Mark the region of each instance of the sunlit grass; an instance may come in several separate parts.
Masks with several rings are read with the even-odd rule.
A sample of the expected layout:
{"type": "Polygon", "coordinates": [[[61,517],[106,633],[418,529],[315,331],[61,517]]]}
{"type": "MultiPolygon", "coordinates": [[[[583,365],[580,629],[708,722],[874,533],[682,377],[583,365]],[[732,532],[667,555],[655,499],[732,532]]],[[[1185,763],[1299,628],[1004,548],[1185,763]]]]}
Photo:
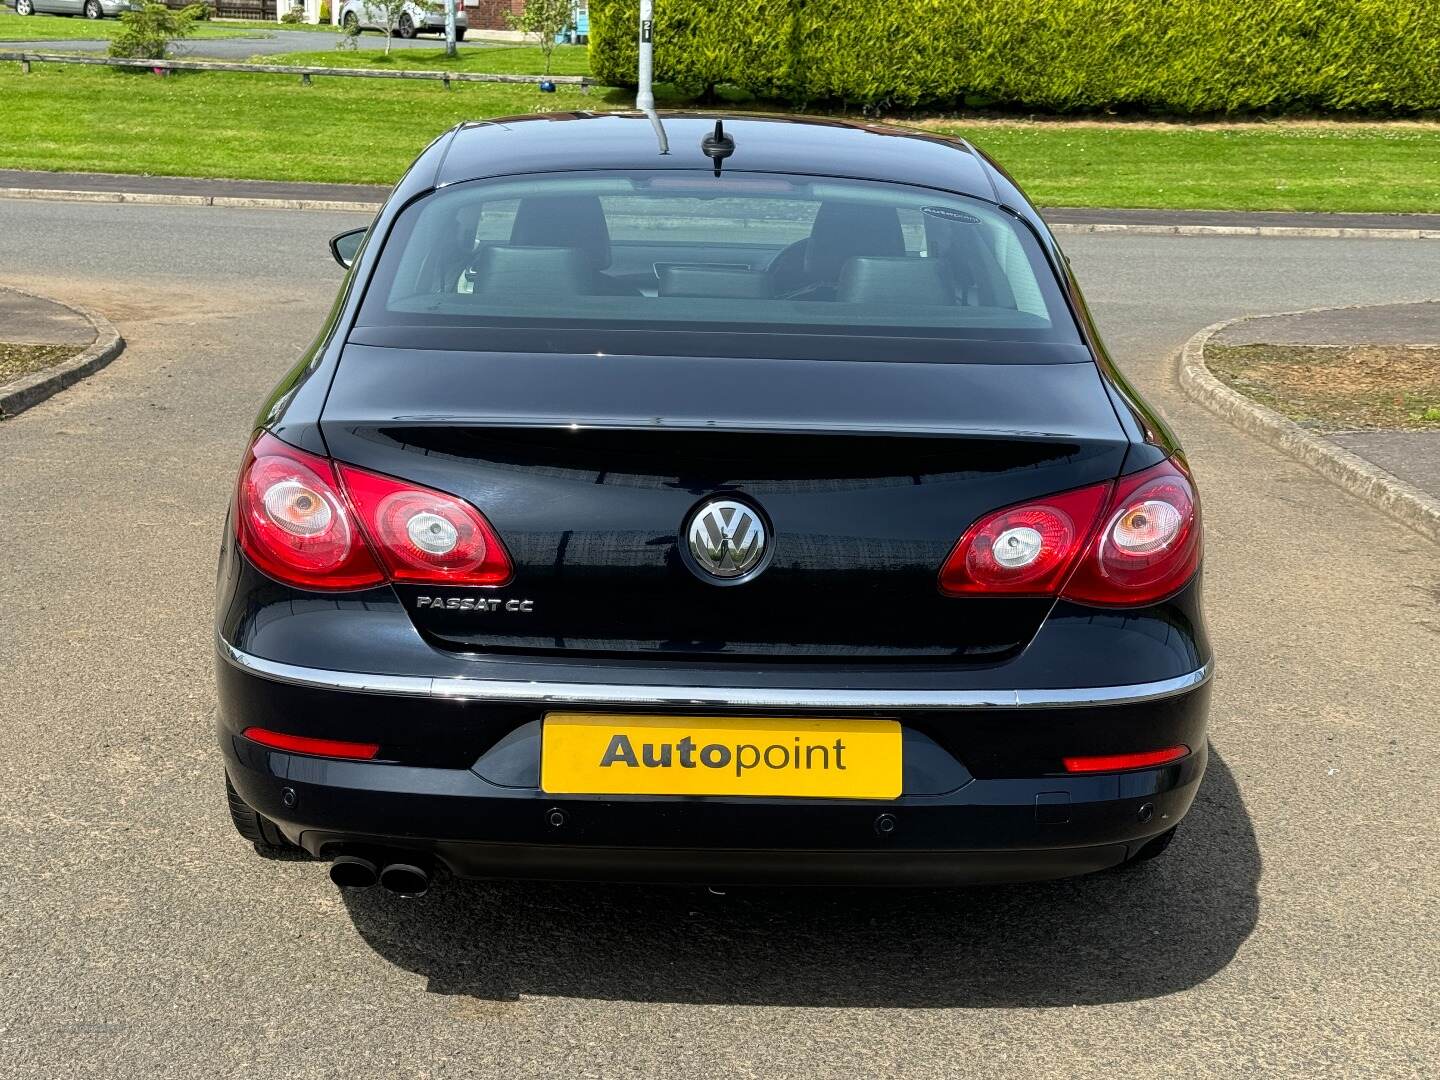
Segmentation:
{"type": "MultiPolygon", "coordinates": [[[[38,64],[29,76],[10,63],[0,65],[0,162],[14,168],[369,183],[392,183],[429,139],[460,120],[530,112],[630,108],[634,91],[561,87],[550,95],[530,85],[456,83],[448,92],[437,83],[319,77],[304,87],[298,77],[193,72],[173,76],[38,64]]],[[[1440,124],[1276,123],[1225,126],[1015,121],[926,125],[969,137],[1001,161],[1041,205],[1273,210],[1440,212],[1440,124]]],[[[466,51],[460,70],[534,72],[538,48],[518,47],[466,51]]],[[[410,50],[387,65],[426,69],[442,64],[438,50],[410,50]]],[[[381,65],[370,50],[332,54],[338,66],[381,65]]],[[[563,72],[576,73],[585,51],[557,52],[563,72]]],[[[300,54],[302,63],[315,63],[323,54],[300,54]]]]}

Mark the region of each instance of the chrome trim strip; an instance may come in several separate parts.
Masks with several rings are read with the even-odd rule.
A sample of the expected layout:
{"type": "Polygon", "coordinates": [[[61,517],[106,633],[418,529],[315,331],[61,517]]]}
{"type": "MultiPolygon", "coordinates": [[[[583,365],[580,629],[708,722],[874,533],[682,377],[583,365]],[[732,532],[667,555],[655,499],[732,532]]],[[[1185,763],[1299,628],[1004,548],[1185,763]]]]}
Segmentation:
{"type": "Polygon", "coordinates": [[[234,667],[271,680],[305,687],[384,695],[565,706],[581,705],[859,710],[1034,708],[1074,708],[1101,705],[1121,705],[1158,700],[1182,694],[1210,680],[1214,661],[1184,676],[1154,682],[1105,687],[1008,690],[919,690],[663,686],[431,677],[356,673],[289,665],[248,654],[217,638],[220,655],[234,667]]]}

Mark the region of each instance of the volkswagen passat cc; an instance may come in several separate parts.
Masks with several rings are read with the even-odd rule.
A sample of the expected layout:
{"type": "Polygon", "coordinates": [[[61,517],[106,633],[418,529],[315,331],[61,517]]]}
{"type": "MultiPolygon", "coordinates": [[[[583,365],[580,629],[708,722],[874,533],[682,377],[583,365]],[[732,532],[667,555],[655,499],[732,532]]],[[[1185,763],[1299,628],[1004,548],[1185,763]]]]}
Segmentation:
{"type": "Polygon", "coordinates": [[[1008,176],[967,142],[881,127],[781,118],[561,114],[460,125],[417,158],[369,227],[331,244],[349,274],[317,341],[264,406],[239,475],[218,569],[219,725],[234,823],[263,853],[297,848],[330,862],[336,883],[421,893],[434,875],[642,880],[929,883],[1046,878],[1098,870],[1158,854],[1191,804],[1205,768],[1210,656],[1200,609],[1201,519],[1194,481],[1172,435],[1112,367],[1054,237],[1008,176]]]}

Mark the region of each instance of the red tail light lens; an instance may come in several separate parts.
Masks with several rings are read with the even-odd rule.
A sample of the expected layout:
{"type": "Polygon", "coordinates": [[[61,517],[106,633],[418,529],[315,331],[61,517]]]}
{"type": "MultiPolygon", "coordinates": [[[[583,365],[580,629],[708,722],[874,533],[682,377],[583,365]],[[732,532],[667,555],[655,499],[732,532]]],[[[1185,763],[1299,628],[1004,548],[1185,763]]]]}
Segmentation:
{"type": "Polygon", "coordinates": [[[367,760],[375,758],[379,750],[379,744],[346,741],[293,735],[250,726],[243,731],[243,737],[267,746],[289,752],[328,757],[367,760]]]}
{"type": "Polygon", "coordinates": [[[1190,752],[1187,746],[1179,745],[1163,749],[1123,754],[1075,757],[1066,757],[1062,759],[1066,771],[1073,773],[1115,772],[1163,765],[1184,757],[1190,752]]]}
{"type": "Polygon", "coordinates": [[[1192,481],[1181,463],[1173,459],[1118,481],[1105,522],[1062,594],[1065,598],[1086,604],[1110,606],[1136,606],[1155,602],[1175,592],[1197,572],[1201,560],[1202,532],[1199,504],[1192,481]]]}
{"type": "Polygon", "coordinates": [[[512,575],[512,564],[498,536],[478,510],[456,497],[345,464],[336,464],[341,480],[366,529],[391,580],[410,583],[437,583],[472,586],[496,586],[505,584],[512,575]]]}
{"type": "Polygon", "coordinates": [[[309,589],[352,590],[381,584],[384,579],[354,523],[334,483],[329,461],[289,446],[268,434],[262,434],[252,446],[242,469],[237,490],[235,521],[239,546],[259,569],[280,581],[309,589]]]}
{"type": "Polygon", "coordinates": [[[1198,500],[1184,464],[1172,459],[1115,482],[1078,489],[993,512],[971,526],[952,551],[940,572],[939,589],[947,595],[1061,596],[1079,603],[1102,606],[1138,606],[1153,603],[1177,591],[1197,572],[1200,562],[1202,533],[1198,500]]]}
{"type": "Polygon", "coordinates": [[[1111,486],[1109,482],[1071,491],[991,513],[970,527],[954,548],[940,572],[940,590],[947,595],[1054,595],[1068,576],[1105,506],[1111,486]]]}

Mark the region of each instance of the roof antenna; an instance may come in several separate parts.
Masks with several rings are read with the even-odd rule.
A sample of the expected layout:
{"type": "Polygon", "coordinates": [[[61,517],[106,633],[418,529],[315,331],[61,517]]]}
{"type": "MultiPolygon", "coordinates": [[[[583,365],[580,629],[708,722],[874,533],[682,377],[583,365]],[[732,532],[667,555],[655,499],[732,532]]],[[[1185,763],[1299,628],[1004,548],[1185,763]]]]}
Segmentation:
{"type": "Polygon", "coordinates": [[[648,117],[656,135],[660,153],[663,157],[669,153],[668,140],[664,127],[656,111],[653,89],[653,0],[639,0],[639,66],[638,71],[636,109],[648,117]]]}
{"type": "Polygon", "coordinates": [[[721,177],[724,160],[733,154],[735,149],[734,138],[725,134],[722,121],[717,119],[714,131],[703,138],[701,144],[702,152],[714,162],[714,176],[721,177]]]}

